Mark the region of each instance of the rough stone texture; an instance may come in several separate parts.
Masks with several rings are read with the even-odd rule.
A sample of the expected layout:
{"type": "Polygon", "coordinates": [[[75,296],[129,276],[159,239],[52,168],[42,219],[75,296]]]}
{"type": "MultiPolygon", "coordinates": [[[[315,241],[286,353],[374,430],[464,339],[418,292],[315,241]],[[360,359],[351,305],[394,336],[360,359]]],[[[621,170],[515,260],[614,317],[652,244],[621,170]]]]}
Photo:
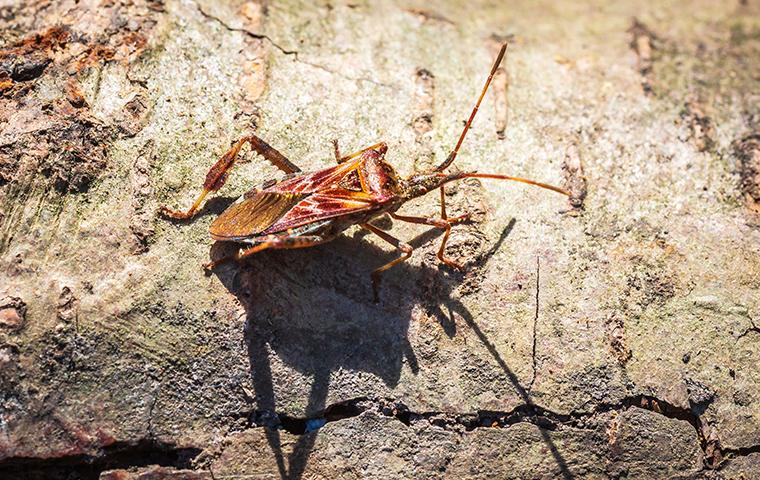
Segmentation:
{"type": "MultiPolygon", "coordinates": [[[[432,8],[422,2],[318,3],[188,0],[15,2],[0,1],[0,472],[8,478],[98,478],[133,478],[315,477],[456,478],[753,478],[760,450],[760,231],[758,174],[760,10],[756,1],[580,2],[441,3],[432,8]],[[331,244],[301,251],[262,253],[243,266],[227,266],[206,278],[199,265],[230,247],[212,244],[206,232],[211,219],[247,189],[281,174],[249,153],[218,197],[192,222],[169,222],[155,215],[159,204],[185,207],[196,194],[208,167],[239,136],[254,130],[306,171],[330,165],[334,137],[347,152],[384,139],[391,146],[387,158],[404,175],[440,162],[452,147],[501,40],[511,47],[455,167],[524,176],[565,186],[574,193],[570,203],[553,193],[513,184],[465,182],[447,192],[451,214],[473,212],[473,223],[455,228],[446,253],[467,265],[465,274],[438,267],[435,255],[440,233],[396,222],[392,231],[418,248],[411,260],[385,276],[379,304],[373,304],[368,272],[397,255],[381,241],[354,230],[331,244]]],[[[403,209],[428,216],[438,210],[433,194],[403,209]]]]}

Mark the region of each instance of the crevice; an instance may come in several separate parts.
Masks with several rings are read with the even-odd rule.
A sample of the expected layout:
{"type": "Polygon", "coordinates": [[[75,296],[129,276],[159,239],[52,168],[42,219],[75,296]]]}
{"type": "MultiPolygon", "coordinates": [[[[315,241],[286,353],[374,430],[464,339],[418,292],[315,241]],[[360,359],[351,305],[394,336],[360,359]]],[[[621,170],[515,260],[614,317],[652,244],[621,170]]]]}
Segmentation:
{"type": "Polygon", "coordinates": [[[750,333],[760,333],[760,327],[759,327],[755,324],[754,319],[750,317],[749,320],[751,325],[752,326],[748,328],[737,337],[737,340],[742,338],[750,333]]]}
{"type": "Polygon", "coordinates": [[[378,415],[393,418],[407,426],[414,427],[422,421],[443,429],[464,434],[480,428],[507,428],[520,423],[530,423],[545,431],[559,431],[566,428],[589,430],[598,428],[591,420],[598,415],[613,412],[620,412],[633,408],[644,409],[672,419],[686,421],[694,428],[706,468],[713,469],[722,467],[728,459],[760,452],[760,445],[737,449],[723,448],[715,435],[707,435],[708,430],[701,417],[688,408],[678,406],[650,395],[637,394],[626,397],[618,403],[598,405],[589,411],[560,413],[532,404],[521,404],[508,411],[481,410],[473,412],[444,412],[440,411],[418,412],[411,411],[402,401],[392,399],[360,397],[333,404],[309,417],[296,417],[269,411],[255,411],[248,415],[248,428],[259,427],[283,430],[295,435],[308,434],[329,423],[359,416],[366,412],[373,412],[378,415]]]}
{"type": "Polygon", "coordinates": [[[526,389],[529,395],[536,379],[537,371],[537,327],[539,315],[539,305],[540,283],[540,257],[536,256],[536,283],[535,306],[535,312],[533,322],[532,353],[532,377],[526,389]]]}
{"type": "Polygon", "coordinates": [[[265,40],[282,53],[286,55],[292,55],[297,59],[298,52],[294,50],[288,50],[280,45],[267,35],[251,31],[245,28],[233,27],[229,25],[220,18],[207,12],[197,3],[193,2],[200,14],[206,18],[217,23],[227,30],[230,31],[243,33],[255,39],[265,40]]]}
{"type": "MultiPolygon", "coordinates": [[[[742,457],[757,453],[760,453],[760,444],[747,447],[735,448],[724,448],[720,450],[723,455],[725,460],[728,461],[733,458],[742,457]]],[[[727,464],[727,461],[718,466],[721,468],[727,464]]]]}
{"type": "Polygon", "coordinates": [[[384,83],[367,77],[354,77],[346,75],[338,71],[333,70],[325,66],[305,60],[301,59],[296,51],[295,56],[295,60],[300,63],[306,65],[322,70],[326,72],[354,82],[364,82],[390,89],[400,89],[393,85],[384,83]]]}
{"type": "Polygon", "coordinates": [[[103,471],[115,469],[122,469],[155,465],[184,469],[191,468],[193,459],[201,453],[201,448],[186,447],[180,448],[174,445],[151,440],[142,440],[137,442],[118,442],[106,447],[98,454],[87,454],[71,455],[54,458],[11,457],[0,461],[0,478],[16,478],[26,480],[51,480],[75,478],[83,480],[97,480],[103,471]],[[24,473],[19,477],[19,471],[24,473]]]}
{"type": "Polygon", "coordinates": [[[354,82],[365,82],[380,86],[387,88],[396,89],[393,85],[383,83],[373,79],[364,77],[352,77],[331,69],[325,66],[301,59],[297,50],[290,50],[286,49],[272,39],[268,35],[252,31],[245,28],[237,27],[232,27],[220,18],[205,11],[199,4],[194,2],[194,5],[202,16],[217,23],[229,31],[242,33],[252,38],[266,41],[286,56],[292,56],[294,60],[298,62],[354,82]]]}
{"type": "MultiPolygon", "coordinates": [[[[598,415],[613,412],[620,412],[633,408],[644,409],[670,418],[688,422],[695,430],[703,456],[704,468],[720,469],[732,459],[760,452],[760,445],[738,448],[722,448],[717,438],[705,436],[705,426],[701,418],[690,409],[678,406],[649,395],[632,395],[615,404],[600,404],[591,410],[582,412],[559,413],[533,404],[521,404],[508,411],[482,410],[464,413],[435,411],[413,412],[402,402],[396,399],[360,397],[336,403],[308,417],[298,417],[259,410],[244,414],[248,419],[247,428],[265,428],[271,430],[282,430],[295,435],[309,434],[326,424],[360,416],[367,412],[394,419],[409,427],[419,427],[422,422],[462,435],[480,428],[507,428],[520,423],[530,423],[545,431],[560,431],[567,428],[579,430],[594,430],[600,427],[592,421],[598,415]]],[[[82,480],[97,479],[102,471],[116,469],[124,469],[154,465],[183,469],[192,468],[194,459],[203,451],[199,448],[189,447],[182,448],[152,439],[144,439],[137,442],[121,442],[102,449],[99,454],[82,454],[49,459],[14,457],[0,461],[0,478],[4,478],[11,472],[25,471],[24,479],[68,479],[74,471],[82,480]]]]}

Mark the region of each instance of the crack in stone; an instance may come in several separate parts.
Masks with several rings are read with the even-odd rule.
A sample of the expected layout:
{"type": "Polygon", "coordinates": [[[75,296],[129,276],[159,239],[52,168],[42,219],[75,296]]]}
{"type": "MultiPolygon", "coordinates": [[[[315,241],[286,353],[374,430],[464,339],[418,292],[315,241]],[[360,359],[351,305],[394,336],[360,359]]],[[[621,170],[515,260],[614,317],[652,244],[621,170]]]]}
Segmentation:
{"type": "Polygon", "coordinates": [[[535,313],[533,321],[532,353],[532,377],[526,389],[529,395],[536,379],[537,371],[537,327],[539,315],[539,305],[540,283],[540,257],[536,256],[536,283],[535,306],[535,313]]]}
{"type": "Polygon", "coordinates": [[[207,12],[197,3],[193,2],[194,5],[201,15],[217,23],[227,30],[230,31],[243,33],[253,38],[265,40],[285,55],[292,55],[297,58],[298,52],[294,50],[287,50],[272,39],[272,38],[265,34],[254,32],[245,28],[233,27],[229,25],[220,18],[207,12]]]}
{"type": "MultiPolygon", "coordinates": [[[[629,396],[615,404],[600,404],[590,411],[563,413],[557,412],[532,404],[521,404],[508,411],[481,410],[463,413],[435,411],[425,412],[413,412],[399,399],[358,397],[333,404],[309,417],[295,417],[270,411],[254,411],[242,414],[248,419],[247,428],[263,428],[273,430],[282,430],[295,435],[311,434],[317,429],[308,427],[311,420],[323,425],[359,416],[366,412],[392,418],[411,428],[422,421],[462,436],[479,428],[507,428],[520,423],[530,423],[545,431],[560,431],[566,428],[581,430],[593,430],[597,428],[588,421],[600,414],[625,411],[631,408],[641,408],[670,418],[688,422],[695,430],[703,455],[704,468],[717,470],[723,468],[732,458],[741,457],[760,452],[760,445],[738,448],[722,448],[715,437],[706,438],[704,426],[700,417],[687,408],[680,407],[652,396],[642,394],[629,396]]],[[[10,457],[0,461],[0,475],[20,470],[41,474],[65,471],[77,472],[82,479],[97,479],[102,471],[156,465],[188,470],[203,451],[200,447],[180,447],[150,438],[131,442],[117,442],[102,449],[98,455],[86,454],[49,458],[10,457]]]]}
{"type": "Polygon", "coordinates": [[[116,442],[104,448],[97,454],[88,454],[68,455],[54,458],[10,457],[0,461],[0,478],[15,478],[19,472],[24,472],[26,478],[77,478],[83,480],[98,480],[103,471],[115,469],[123,469],[156,465],[181,469],[191,469],[192,461],[203,451],[199,447],[182,447],[150,439],[141,439],[134,442],[116,442]]]}
{"type": "Polygon", "coordinates": [[[346,75],[322,65],[301,59],[297,50],[287,50],[267,35],[249,30],[245,28],[235,27],[230,26],[220,18],[207,12],[197,3],[193,2],[196,8],[202,16],[217,23],[229,31],[242,33],[256,39],[265,40],[282,53],[287,56],[291,56],[298,62],[354,82],[365,82],[391,89],[397,89],[396,86],[384,83],[370,78],[362,77],[353,77],[346,75]]]}
{"type": "Polygon", "coordinates": [[[248,428],[259,428],[280,429],[295,435],[309,434],[315,430],[308,427],[309,422],[320,421],[322,425],[358,416],[366,412],[373,412],[379,415],[394,418],[410,428],[421,421],[462,435],[479,428],[506,428],[519,423],[532,423],[542,430],[557,431],[567,428],[582,430],[592,430],[597,428],[588,424],[591,419],[603,413],[626,411],[631,408],[638,408],[650,411],[669,418],[688,422],[694,429],[701,449],[704,467],[710,469],[722,468],[730,459],[760,452],[760,445],[738,448],[723,448],[715,435],[705,435],[709,428],[704,425],[702,419],[689,408],[681,407],[650,395],[639,394],[626,397],[617,403],[598,405],[590,411],[563,413],[557,412],[532,404],[521,404],[508,411],[481,410],[463,413],[435,411],[425,412],[412,412],[402,401],[386,398],[358,397],[333,404],[309,417],[295,417],[268,411],[255,411],[248,414],[248,428]],[[263,423],[256,419],[266,419],[263,423]]]}
{"type": "Polygon", "coordinates": [[[760,333],[760,327],[758,327],[755,323],[753,318],[749,317],[748,317],[751,327],[748,328],[742,333],[737,337],[737,340],[742,338],[750,333],[754,332],[755,333],[760,333]]]}

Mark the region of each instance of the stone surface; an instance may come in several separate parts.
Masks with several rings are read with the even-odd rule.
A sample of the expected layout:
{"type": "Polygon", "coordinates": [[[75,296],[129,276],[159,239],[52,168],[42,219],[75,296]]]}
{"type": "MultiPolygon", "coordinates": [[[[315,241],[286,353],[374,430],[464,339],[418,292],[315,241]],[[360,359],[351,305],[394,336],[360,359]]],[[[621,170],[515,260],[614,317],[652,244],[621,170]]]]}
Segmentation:
{"type": "MultiPolygon", "coordinates": [[[[241,478],[246,475],[270,475],[276,471],[284,478],[511,478],[519,479],[564,478],[701,478],[701,453],[693,429],[687,422],[669,419],[649,411],[633,408],[622,411],[606,413],[589,420],[583,427],[560,427],[554,430],[543,430],[531,423],[519,423],[506,428],[479,428],[470,432],[445,429],[423,420],[407,425],[395,419],[368,412],[340,422],[330,423],[321,430],[301,436],[272,432],[259,428],[231,434],[204,463],[216,478],[241,478]]],[[[112,472],[100,478],[122,478],[112,472]]],[[[143,478],[134,475],[123,478],[143,478]]]]}
{"type": "MultiPolygon", "coordinates": [[[[760,11],[756,2],[675,1],[642,6],[635,2],[483,3],[443,2],[433,7],[413,2],[317,3],[190,0],[99,2],[0,2],[0,336],[0,474],[32,478],[129,478],[207,478],[207,474],[276,477],[426,477],[751,478],[760,448],[760,259],[758,176],[760,11]],[[385,275],[379,303],[373,304],[368,272],[397,256],[386,244],[357,230],[319,248],[258,254],[243,266],[226,266],[207,278],[199,266],[230,247],[211,243],[206,227],[236,196],[282,174],[255,155],[246,154],[219,195],[191,222],[168,222],[155,214],[160,204],[186,207],[196,195],[208,167],[239,137],[253,130],[306,171],[331,165],[333,137],[347,153],[383,139],[389,144],[388,160],[404,175],[439,163],[452,147],[501,42],[510,39],[509,52],[455,165],[567,185],[573,199],[518,184],[468,180],[447,190],[450,214],[473,213],[473,222],[455,228],[446,253],[467,266],[465,273],[439,267],[435,254],[441,234],[394,221],[392,231],[417,249],[410,260],[385,275]],[[317,432],[301,433],[326,421],[317,432]]],[[[405,205],[403,212],[432,216],[438,209],[436,194],[405,205]]]]}

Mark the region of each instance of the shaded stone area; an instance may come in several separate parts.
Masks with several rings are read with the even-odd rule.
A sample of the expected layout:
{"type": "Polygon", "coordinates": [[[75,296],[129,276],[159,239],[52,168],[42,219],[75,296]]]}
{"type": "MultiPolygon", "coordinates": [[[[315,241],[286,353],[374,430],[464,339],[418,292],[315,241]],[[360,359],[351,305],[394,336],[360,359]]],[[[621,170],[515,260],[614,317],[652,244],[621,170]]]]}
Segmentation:
{"type": "MultiPolygon", "coordinates": [[[[0,477],[26,479],[420,478],[630,478],[745,479],[760,472],[760,149],[760,12],[757,2],[678,1],[642,6],[635,2],[461,2],[316,3],[192,0],[0,2],[0,477]],[[171,222],[157,215],[159,205],[186,207],[195,198],[208,168],[237,138],[254,131],[306,172],[333,164],[331,139],[347,153],[384,139],[390,145],[387,159],[403,176],[441,163],[456,140],[501,41],[511,47],[453,168],[532,178],[568,188],[572,198],[521,185],[469,179],[446,190],[449,216],[471,213],[471,222],[454,227],[445,255],[467,266],[463,273],[440,266],[435,255],[442,232],[380,218],[376,224],[416,248],[410,260],[387,273],[375,304],[368,273],[398,255],[382,242],[356,229],[328,244],[297,251],[261,252],[242,265],[225,265],[208,278],[199,266],[238,247],[211,242],[206,231],[213,218],[249,189],[283,177],[275,168],[246,150],[223,190],[190,222],[171,222]]],[[[439,210],[436,194],[405,205],[400,213],[429,216],[439,210]]]]}

